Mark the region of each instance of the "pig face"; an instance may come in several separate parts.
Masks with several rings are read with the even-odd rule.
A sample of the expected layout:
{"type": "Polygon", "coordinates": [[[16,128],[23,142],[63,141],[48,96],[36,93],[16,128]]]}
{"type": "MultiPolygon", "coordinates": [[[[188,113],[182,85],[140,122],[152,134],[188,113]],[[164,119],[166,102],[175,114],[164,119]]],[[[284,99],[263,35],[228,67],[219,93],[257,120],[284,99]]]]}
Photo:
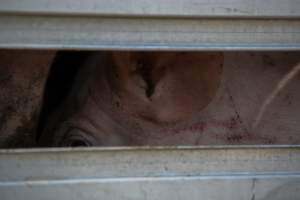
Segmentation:
{"type": "Polygon", "coordinates": [[[174,133],[174,128],[187,124],[194,118],[207,106],[214,96],[219,86],[222,72],[223,57],[221,53],[187,52],[110,52],[108,53],[93,53],[81,68],[70,93],[61,105],[50,116],[39,141],[41,145],[48,146],[104,146],[127,145],[169,145],[194,144],[193,137],[186,137],[179,132],[174,133]]]}

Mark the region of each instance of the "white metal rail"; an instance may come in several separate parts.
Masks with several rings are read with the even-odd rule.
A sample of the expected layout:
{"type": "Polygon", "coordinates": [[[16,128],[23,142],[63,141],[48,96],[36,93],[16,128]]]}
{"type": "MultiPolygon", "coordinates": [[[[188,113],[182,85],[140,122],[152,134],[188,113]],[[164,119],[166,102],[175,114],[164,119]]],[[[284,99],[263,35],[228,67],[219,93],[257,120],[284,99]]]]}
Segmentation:
{"type": "Polygon", "coordinates": [[[108,148],[72,149],[4,150],[0,151],[0,189],[1,199],[9,200],[30,199],[135,199],[143,200],[150,199],[164,199],[168,200],[179,199],[220,199],[228,200],[235,199],[243,200],[256,199],[285,199],[294,200],[299,199],[300,191],[300,146],[279,146],[275,147],[265,146],[250,147],[236,146],[227,147],[165,148],[108,148]]]}
{"type": "Polygon", "coordinates": [[[262,18],[299,18],[300,14],[299,8],[300,0],[234,0],[182,0],[130,0],[88,0],[90,1],[80,0],[75,1],[73,0],[28,0],[24,1],[16,0],[2,0],[0,3],[0,10],[2,13],[25,14],[51,14],[55,15],[59,14],[66,15],[78,15],[123,16],[155,16],[159,17],[163,16],[180,17],[227,17],[262,18]]]}
{"type": "Polygon", "coordinates": [[[29,0],[25,1],[15,0],[1,0],[0,5],[0,48],[26,48],[49,49],[110,49],[183,50],[300,50],[300,0],[226,0],[120,0],[92,0],[88,1],[82,0],[75,1],[71,0],[29,0]]]}

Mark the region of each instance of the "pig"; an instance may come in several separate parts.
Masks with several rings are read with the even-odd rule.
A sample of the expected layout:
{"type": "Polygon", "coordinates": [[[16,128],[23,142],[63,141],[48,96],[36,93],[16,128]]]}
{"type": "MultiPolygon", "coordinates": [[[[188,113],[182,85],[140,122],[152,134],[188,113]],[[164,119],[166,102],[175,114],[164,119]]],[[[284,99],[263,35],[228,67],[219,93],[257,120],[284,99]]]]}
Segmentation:
{"type": "Polygon", "coordinates": [[[72,146],[130,146],[153,145],[195,145],[195,138],[181,131],[180,127],[188,126],[193,120],[212,100],[220,84],[223,62],[223,54],[219,52],[149,52],[115,51],[113,52],[93,52],[79,69],[71,89],[63,101],[51,114],[47,119],[46,124],[41,133],[38,142],[41,146],[51,147],[72,146]]]}

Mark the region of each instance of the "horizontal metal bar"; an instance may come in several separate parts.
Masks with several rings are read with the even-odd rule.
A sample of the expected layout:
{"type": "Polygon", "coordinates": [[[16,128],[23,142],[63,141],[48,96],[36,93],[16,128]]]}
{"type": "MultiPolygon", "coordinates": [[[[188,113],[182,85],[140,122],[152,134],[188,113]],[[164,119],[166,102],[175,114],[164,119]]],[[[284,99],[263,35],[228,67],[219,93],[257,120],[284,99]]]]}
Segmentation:
{"type": "Polygon", "coordinates": [[[215,19],[189,19],[157,18],[132,18],[86,17],[40,16],[20,16],[0,15],[0,48],[22,48],[45,49],[107,49],[105,50],[124,49],[165,50],[300,50],[300,20],[263,20],[237,19],[233,20],[215,19]]]}
{"type": "Polygon", "coordinates": [[[167,148],[130,148],[108,149],[97,148],[89,149],[70,150],[62,149],[36,151],[0,151],[0,182],[12,181],[37,180],[69,179],[88,178],[138,177],[161,177],[184,176],[221,175],[233,175],[258,174],[262,175],[283,174],[296,174],[300,173],[300,147],[288,148],[252,148],[247,148],[167,148]]]}
{"type": "Polygon", "coordinates": [[[84,200],[105,199],[109,200],[120,199],[157,200],[162,199],[168,200],[179,199],[186,199],[197,200],[201,197],[202,200],[220,199],[229,200],[233,199],[246,200],[253,199],[268,200],[278,200],[282,199],[299,200],[300,179],[300,175],[292,177],[282,176],[272,177],[263,177],[257,176],[249,177],[245,176],[239,177],[186,177],[164,178],[145,178],[105,180],[71,180],[48,182],[35,181],[18,184],[8,184],[4,185],[0,184],[1,199],[6,200],[41,199],[47,200],[58,199],[63,199],[65,200],[78,199],[84,200]]]}
{"type": "Polygon", "coordinates": [[[137,148],[133,147],[99,148],[82,148],[72,149],[66,148],[60,149],[0,150],[0,189],[1,199],[7,200],[30,199],[139,199],[200,199],[242,199],[298,199],[300,188],[300,146],[228,146],[207,147],[149,147],[137,148]]]}
{"type": "Polygon", "coordinates": [[[272,18],[276,17],[289,18],[300,18],[300,0],[240,0],[188,0],[136,0],[91,0],[87,1],[83,0],[28,0],[24,1],[16,0],[0,0],[0,13],[27,14],[51,14],[55,15],[59,14],[64,15],[91,15],[114,16],[149,16],[196,17],[239,17],[272,18]]]}
{"type": "Polygon", "coordinates": [[[119,146],[97,147],[89,147],[87,148],[83,147],[69,148],[71,147],[48,148],[27,148],[5,149],[0,149],[0,154],[22,154],[48,152],[52,152],[56,153],[61,152],[79,152],[83,151],[87,152],[102,151],[100,152],[111,151],[117,152],[120,151],[137,151],[141,150],[145,151],[153,151],[176,150],[180,150],[184,151],[189,150],[226,150],[237,149],[241,150],[254,149],[262,150],[263,149],[284,149],[295,150],[300,149],[300,145],[199,145],[195,146],[119,146]]]}

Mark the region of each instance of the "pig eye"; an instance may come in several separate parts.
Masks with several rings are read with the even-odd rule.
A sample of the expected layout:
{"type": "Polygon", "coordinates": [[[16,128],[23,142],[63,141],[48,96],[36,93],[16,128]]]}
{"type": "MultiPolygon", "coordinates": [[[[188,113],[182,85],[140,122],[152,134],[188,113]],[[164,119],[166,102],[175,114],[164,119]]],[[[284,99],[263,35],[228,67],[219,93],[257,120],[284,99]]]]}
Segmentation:
{"type": "Polygon", "coordinates": [[[62,141],[60,146],[69,147],[84,147],[93,146],[92,143],[90,136],[86,135],[85,133],[78,129],[73,129],[69,131],[68,132],[62,141]]]}
{"type": "Polygon", "coordinates": [[[92,146],[85,138],[81,137],[72,137],[74,138],[69,138],[67,142],[67,146],[72,147],[83,147],[92,146]]]}

